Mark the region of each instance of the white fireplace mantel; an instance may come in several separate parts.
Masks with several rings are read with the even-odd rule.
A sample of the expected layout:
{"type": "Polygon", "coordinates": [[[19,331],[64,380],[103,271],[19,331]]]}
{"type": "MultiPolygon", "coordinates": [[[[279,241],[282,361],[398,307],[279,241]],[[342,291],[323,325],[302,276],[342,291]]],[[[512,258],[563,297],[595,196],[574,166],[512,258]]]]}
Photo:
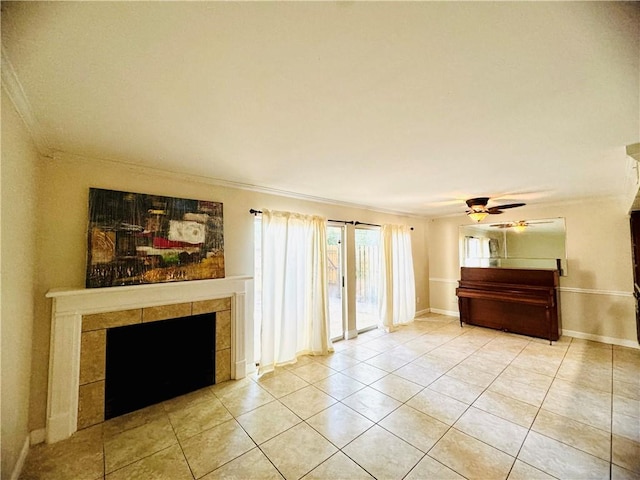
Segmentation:
{"type": "Polygon", "coordinates": [[[251,324],[247,316],[251,310],[247,302],[252,276],[235,276],[218,279],[87,289],[52,289],[45,295],[52,300],[52,321],[50,345],[46,435],[46,442],[51,443],[67,438],[77,430],[78,399],[82,316],[92,314],[231,297],[232,301],[231,318],[231,378],[242,378],[247,375],[246,349],[246,326],[251,324]]]}

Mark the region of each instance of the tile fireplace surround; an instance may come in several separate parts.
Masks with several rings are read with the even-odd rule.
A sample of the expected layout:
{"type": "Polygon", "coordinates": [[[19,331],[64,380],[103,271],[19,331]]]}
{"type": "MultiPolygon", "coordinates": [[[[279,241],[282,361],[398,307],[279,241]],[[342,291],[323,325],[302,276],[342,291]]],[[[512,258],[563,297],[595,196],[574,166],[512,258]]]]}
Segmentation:
{"type": "MultiPolygon", "coordinates": [[[[222,356],[230,359],[230,364],[216,368],[216,377],[221,375],[235,379],[242,378],[247,374],[245,328],[249,311],[247,293],[252,278],[247,275],[219,279],[88,289],[53,289],[45,295],[52,300],[52,320],[49,365],[49,376],[46,427],[46,442],[51,443],[67,438],[73,434],[84,420],[78,417],[79,391],[86,383],[81,387],[81,348],[84,316],[85,332],[89,323],[98,319],[102,322],[99,329],[92,329],[93,332],[104,332],[106,328],[123,324],[108,325],[109,319],[128,318],[127,324],[145,322],[145,313],[154,315],[146,321],[155,321],[184,316],[180,312],[186,309],[198,313],[199,309],[224,311],[224,317],[230,312],[230,351],[222,356]],[[129,320],[138,312],[138,320],[129,320]],[[114,312],[130,312],[122,315],[114,312]]],[[[88,370],[85,364],[83,372],[88,370]]]]}

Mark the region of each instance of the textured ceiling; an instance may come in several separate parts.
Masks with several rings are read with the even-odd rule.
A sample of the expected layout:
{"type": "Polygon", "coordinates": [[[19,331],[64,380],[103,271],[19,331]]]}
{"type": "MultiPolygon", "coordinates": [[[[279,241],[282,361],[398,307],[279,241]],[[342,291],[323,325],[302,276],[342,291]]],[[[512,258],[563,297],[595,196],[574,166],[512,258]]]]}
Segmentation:
{"type": "Polygon", "coordinates": [[[499,202],[545,203],[621,194],[626,167],[625,146],[640,141],[640,5],[633,2],[406,2],[2,2],[3,66],[12,66],[30,112],[30,125],[43,149],[118,161],[387,210],[435,216],[465,211],[464,198],[488,196],[499,202]]]}

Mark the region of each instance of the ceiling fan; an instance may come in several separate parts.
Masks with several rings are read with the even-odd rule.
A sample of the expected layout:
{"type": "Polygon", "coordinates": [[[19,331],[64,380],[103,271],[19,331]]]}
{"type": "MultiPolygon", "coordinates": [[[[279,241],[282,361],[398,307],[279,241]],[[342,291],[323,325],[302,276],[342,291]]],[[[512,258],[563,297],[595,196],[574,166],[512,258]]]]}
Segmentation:
{"type": "Polygon", "coordinates": [[[503,210],[522,206],[526,203],[515,203],[495,206],[487,208],[487,204],[490,199],[487,197],[480,197],[466,200],[466,203],[469,208],[466,213],[472,220],[479,222],[485,218],[488,214],[501,214],[503,210]]]}
{"type": "Polygon", "coordinates": [[[507,228],[513,228],[516,232],[520,232],[524,231],[527,227],[538,224],[553,223],[555,222],[551,221],[531,221],[519,220],[521,221],[499,223],[495,224],[491,224],[490,227],[494,227],[506,229],[507,228]]]}

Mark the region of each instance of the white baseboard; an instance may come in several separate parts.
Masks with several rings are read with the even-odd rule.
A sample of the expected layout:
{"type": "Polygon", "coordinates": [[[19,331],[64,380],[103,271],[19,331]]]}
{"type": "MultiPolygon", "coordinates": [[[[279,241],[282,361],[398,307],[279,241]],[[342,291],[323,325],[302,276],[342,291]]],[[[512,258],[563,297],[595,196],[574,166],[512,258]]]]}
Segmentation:
{"type": "Polygon", "coordinates": [[[247,365],[246,360],[242,359],[244,360],[238,361],[235,364],[235,369],[233,377],[235,379],[241,379],[247,376],[247,365]]]}
{"type": "Polygon", "coordinates": [[[453,311],[440,309],[432,308],[430,310],[431,313],[435,313],[454,317],[459,318],[460,315],[458,311],[453,311]]]}
{"type": "Polygon", "coordinates": [[[29,452],[30,442],[30,437],[28,434],[25,439],[24,443],[17,461],[15,465],[12,473],[9,480],[18,480],[24,466],[27,456],[29,452]]]}
{"type": "Polygon", "coordinates": [[[424,310],[416,311],[414,318],[416,318],[423,315],[430,313],[430,309],[422,309],[424,310]]]}
{"type": "Polygon", "coordinates": [[[30,433],[30,444],[33,446],[44,442],[46,437],[46,429],[42,428],[43,429],[38,429],[31,432],[30,433]]]}
{"type": "Polygon", "coordinates": [[[630,340],[604,336],[563,329],[561,334],[564,335],[576,338],[595,341],[603,343],[627,347],[631,348],[640,349],[640,345],[635,341],[630,340]]]}
{"type": "Polygon", "coordinates": [[[254,363],[248,363],[246,369],[246,375],[248,376],[256,372],[257,370],[256,364],[254,363]]]}

